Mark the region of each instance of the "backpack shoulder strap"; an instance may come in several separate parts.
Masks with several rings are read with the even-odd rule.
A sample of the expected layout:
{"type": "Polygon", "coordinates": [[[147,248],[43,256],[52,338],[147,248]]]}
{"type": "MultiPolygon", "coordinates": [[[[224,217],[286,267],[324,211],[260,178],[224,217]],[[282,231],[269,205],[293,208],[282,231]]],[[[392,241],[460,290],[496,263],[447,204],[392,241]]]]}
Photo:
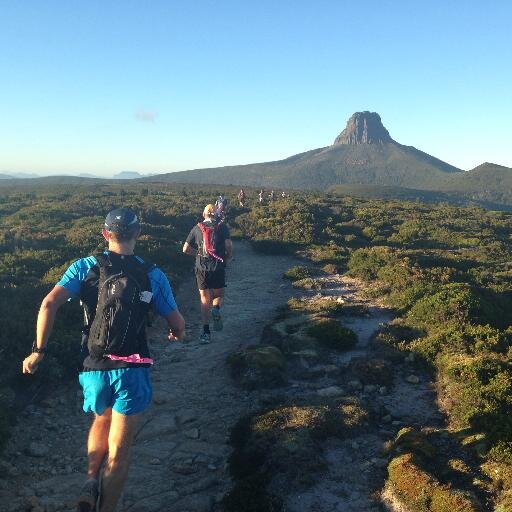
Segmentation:
{"type": "Polygon", "coordinates": [[[143,274],[146,278],[147,280],[147,284],[151,284],[150,283],[149,273],[153,270],[157,268],[157,265],[153,263],[144,261],[142,261],[137,257],[132,258],[132,263],[135,264],[135,268],[137,268],[137,273],[141,272],[140,273],[139,275],[143,274]]]}
{"type": "Polygon", "coordinates": [[[202,233],[204,234],[207,230],[212,231],[217,231],[220,225],[223,221],[222,220],[218,220],[217,222],[212,223],[212,225],[210,226],[205,226],[203,222],[198,223],[198,226],[202,233]]]}
{"type": "Polygon", "coordinates": [[[112,264],[109,258],[106,254],[102,253],[99,253],[95,255],[98,267],[101,269],[112,265],[112,264]]]}
{"type": "Polygon", "coordinates": [[[143,261],[145,262],[139,262],[141,265],[145,273],[148,274],[153,270],[157,268],[157,265],[153,263],[147,262],[143,261]]]}

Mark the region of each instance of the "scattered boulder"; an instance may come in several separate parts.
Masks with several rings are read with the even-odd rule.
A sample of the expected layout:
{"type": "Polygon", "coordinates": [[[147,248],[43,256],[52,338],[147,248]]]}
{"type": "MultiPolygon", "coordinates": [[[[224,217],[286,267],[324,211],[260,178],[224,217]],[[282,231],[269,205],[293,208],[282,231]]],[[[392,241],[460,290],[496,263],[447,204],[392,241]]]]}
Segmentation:
{"type": "Polygon", "coordinates": [[[398,452],[411,452],[431,459],[436,456],[437,451],[431,443],[427,439],[426,435],[420,431],[417,430],[412,427],[404,427],[397,433],[392,447],[398,452]]]}
{"type": "Polygon", "coordinates": [[[311,290],[319,290],[323,288],[324,284],[320,281],[307,277],[309,278],[306,278],[294,281],[292,284],[294,288],[299,288],[311,290]]]}
{"type": "Polygon", "coordinates": [[[462,445],[469,449],[471,451],[477,456],[482,457],[487,453],[489,446],[487,436],[483,433],[475,433],[463,437],[462,441],[462,445]]]}
{"type": "Polygon", "coordinates": [[[146,496],[141,500],[131,504],[130,509],[139,512],[157,512],[163,509],[168,509],[171,504],[175,502],[179,498],[179,494],[174,491],[166,491],[168,492],[158,493],[154,495],[146,496]]]}
{"type": "Polygon", "coordinates": [[[200,469],[197,465],[192,462],[184,461],[176,461],[171,467],[171,471],[175,472],[175,473],[183,475],[188,475],[196,473],[200,469]]]}
{"type": "Polygon", "coordinates": [[[173,433],[177,431],[177,422],[174,414],[164,414],[160,413],[146,423],[136,437],[137,442],[138,442],[161,437],[173,433]]]}
{"type": "Polygon", "coordinates": [[[27,455],[34,457],[41,458],[46,456],[49,452],[49,447],[46,445],[40,442],[33,441],[29,445],[26,451],[27,455]]]}
{"type": "Polygon", "coordinates": [[[167,403],[167,397],[162,394],[155,394],[155,395],[153,398],[153,403],[157,405],[162,405],[166,403],[167,403]]]}
{"type": "Polygon", "coordinates": [[[340,372],[340,368],[336,365],[330,364],[329,365],[325,365],[323,368],[324,373],[327,375],[334,375],[339,373],[340,372]]]}
{"type": "Polygon", "coordinates": [[[338,314],[344,311],[345,307],[344,303],[339,301],[333,297],[325,297],[321,295],[306,299],[299,299],[293,298],[288,300],[288,308],[292,311],[298,312],[319,313],[329,316],[338,314]]]}
{"type": "Polygon", "coordinates": [[[320,360],[320,355],[318,351],[313,349],[305,349],[295,352],[294,351],[291,355],[295,356],[302,360],[302,362],[307,362],[307,363],[306,367],[320,360]]]}
{"type": "Polygon", "coordinates": [[[195,421],[197,418],[197,411],[192,409],[182,409],[177,413],[177,418],[180,424],[182,425],[195,421]]]}
{"type": "Polygon", "coordinates": [[[345,393],[343,389],[337,386],[329,386],[331,387],[324,388],[317,390],[317,394],[322,397],[330,397],[341,396],[345,393]]]}
{"type": "Polygon", "coordinates": [[[184,435],[190,439],[199,439],[200,435],[199,429],[197,428],[193,428],[183,432],[184,435]]]}
{"type": "Polygon", "coordinates": [[[354,390],[362,390],[363,388],[363,384],[358,380],[351,380],[347,383],[349,387],[350,388],[354,390]]]}
{"type": "Polygon", "coordinates": [[[411,363],[415,361],[415,354],[412,352],[410,352],[410,353],[406,355],[405,360],[406,362],[410,362],[411,363]]]}

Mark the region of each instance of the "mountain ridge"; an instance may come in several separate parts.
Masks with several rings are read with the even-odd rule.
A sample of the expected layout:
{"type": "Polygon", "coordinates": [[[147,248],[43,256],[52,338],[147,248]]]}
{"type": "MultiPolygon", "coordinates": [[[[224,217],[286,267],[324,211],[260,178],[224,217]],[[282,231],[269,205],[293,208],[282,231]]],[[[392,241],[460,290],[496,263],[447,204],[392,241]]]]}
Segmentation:
{"type": "Polygon", "coordinates": [[[198,169],[162,174],[145,179],[145,181],[160,181],[230,185],[272,187],[324,190],[332,186],[347,183],[383,185],[431,189],[432,182],[440,183],[446,180],[445,174],[462,173],[463,171],[447,163],[412,146],[405,146],[393,140],[376,112],[363,111],[354,113],[348,120],[345,128],[336,138],[332,145],[310,150],[275,161],[250,164],[198,169]]]}

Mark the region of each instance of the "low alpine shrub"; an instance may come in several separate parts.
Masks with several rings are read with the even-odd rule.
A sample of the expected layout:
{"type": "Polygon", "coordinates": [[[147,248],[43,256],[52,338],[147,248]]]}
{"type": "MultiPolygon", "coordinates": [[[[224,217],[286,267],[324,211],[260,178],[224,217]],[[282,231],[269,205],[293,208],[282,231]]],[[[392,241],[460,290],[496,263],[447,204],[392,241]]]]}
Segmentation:
{"type": "Polygon", "coordinates": [[[324,319],[314,323],[307,330],[308,334],[319,341],[324,346],[328,348],[340,351],[351,350],[358,342],[357,336],[352,330],[345,327],[338,321],[333,319],[324,319]]]}

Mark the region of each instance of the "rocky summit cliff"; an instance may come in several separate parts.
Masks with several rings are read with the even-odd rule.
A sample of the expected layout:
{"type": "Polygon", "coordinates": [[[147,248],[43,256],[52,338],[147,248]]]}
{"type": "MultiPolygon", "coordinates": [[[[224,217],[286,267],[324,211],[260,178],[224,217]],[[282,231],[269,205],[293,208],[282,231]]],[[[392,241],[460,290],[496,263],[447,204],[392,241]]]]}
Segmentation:
{"type": "Polygon", "coordinates": [[[369,144],[381,144],[394,142],[390,136],[388,131],[383,125],[380,116],[375,112],[363,111],[365,112],[357,112],[352,115],[348,121],[346,127],[338,136],[335,140],[333,145],[346,144],[346,145],[369,144]]]}

